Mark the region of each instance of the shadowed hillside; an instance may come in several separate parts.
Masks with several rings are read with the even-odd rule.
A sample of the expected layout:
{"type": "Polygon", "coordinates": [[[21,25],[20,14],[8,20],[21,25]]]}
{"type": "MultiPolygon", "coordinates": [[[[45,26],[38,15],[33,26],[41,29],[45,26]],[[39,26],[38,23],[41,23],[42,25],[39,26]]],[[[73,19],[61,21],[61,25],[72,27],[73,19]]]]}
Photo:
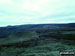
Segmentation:
{"type": "Polygon", "coordinates": [[[70,23],[72,24],[43,24],[27,25],[11,26],[5,27],[1,27],[0,30],[0,55],[8,55],[23,56],[59,56],[59,51],[75,51],[75,24],[73,23],[74,24],[70,23]]]}

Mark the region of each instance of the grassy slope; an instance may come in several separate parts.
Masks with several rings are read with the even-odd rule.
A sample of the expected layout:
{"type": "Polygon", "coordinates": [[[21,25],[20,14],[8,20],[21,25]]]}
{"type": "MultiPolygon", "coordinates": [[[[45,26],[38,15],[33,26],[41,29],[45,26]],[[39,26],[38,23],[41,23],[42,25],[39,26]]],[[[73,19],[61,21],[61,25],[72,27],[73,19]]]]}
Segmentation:
{"type": "MultiPolygon", "coordinates": [[[[38,45],[37,46],[25,48],[26,47],[17,47],[13,46],[9,47],[1,47],[0,50],[0,54],[4,54],[2,55],[7,54],[13,55],[12,54],[14,55],[23,56],[59,56],[59,51],[75,51],[75,45],[73,41],[72,40],[68,40],[60,39],[60,40],[52,38],[53,37],[48,38],[50,37],[45,37],[43,38],[38,40],[38,45]]],[[[18,43],[19,42],[31,40],[31,39],[38,38],[37,36],[39,36],[34,32],[21,32],[23,33],[18,34],[20,33],[15,33],[11,35],[6,38],[0,40],[0,45],[4,45],[3,44],[7,45],[9,43],[18,43]]],[[[74,32],[75,34],[75,32],[72,31],[72,32],[67,33],[69,32],[63,32],[63,34],[74,34],[75,36],[74,32]]],[[[46,34],[48,34],[47,32],[46,34]]]]}
{"type": "Polygon", "coordinates": [[[34,32],[27,32],[23,31],[25,32],[18,32],[10,35],[6,38],[0,39],[0,45],[7,45],[8,44],[21,42],[26,41],[33,39],[34,39],[38,38],[36,33],[34,32]]]}
{"type": "Polygon", "coordinates": [[[65,40],[65,42],[62,38],[60,41],[56,39],[50,38],[48,39],[46,39],[38,41],[39,45],[37,46],[25,48],[23,47],[18,48],[20,47],[8,47],[10,48],[6,47],[5,47],[1,49],[2,51],[1,50],[0,54],[11,54],[21,56],[33,56],[31,55],[40,56],[59,56],[59,51],[75,51],[75,45],[71,44],[74,42],[70,43],[72,41],[68,40],[65,40]],[[68,45],[68,43],[69,43],[69,44],[68,45]]]}

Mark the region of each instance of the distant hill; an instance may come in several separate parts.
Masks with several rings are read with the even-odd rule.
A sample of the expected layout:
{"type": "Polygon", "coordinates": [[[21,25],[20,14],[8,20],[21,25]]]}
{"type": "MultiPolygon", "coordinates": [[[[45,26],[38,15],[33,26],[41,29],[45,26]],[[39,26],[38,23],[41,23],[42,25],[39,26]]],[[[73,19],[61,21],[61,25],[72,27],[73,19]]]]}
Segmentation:
{"type": "Polygon", "coordinates": [[[21,31],[31,31],[29,30],[34,31],[38,31],[39,30],[40,31],[47,30],[45,31],[49,30],[47,31],[52,30],[52,31],[55,30],[53,31],[58,30],[70,30],[68,31],[73,30],[75,30],[72,28],[75,28],[75,23],[70,23],[68,24],[33,24],[23,25],[11,26],[4,27],[0,27],[0,38],[4,38],[9,36],[7,35],[9,35],[16,32],[21,31]],[[63,29],[64,28],[66,29],[63,29]],[[70,29],[67,29],[68,28],[70,29]]]}

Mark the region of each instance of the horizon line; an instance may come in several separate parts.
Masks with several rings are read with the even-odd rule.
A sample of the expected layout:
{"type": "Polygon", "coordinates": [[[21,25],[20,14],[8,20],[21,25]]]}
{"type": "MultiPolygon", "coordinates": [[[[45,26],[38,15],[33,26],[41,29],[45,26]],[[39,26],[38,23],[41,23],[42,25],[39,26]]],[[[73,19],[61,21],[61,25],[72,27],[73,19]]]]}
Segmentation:
{"type": "MultiPolygon", "coordinates": [[[[2,27],[13,26],[25,25],[30,25],[41,24],[71,24],[69,23],[34,23],[30,24],[14,24],[4,25],[0,25],[0,27],[2,27]]],[[[71,23],[75,23],[75,22],[71,22],[71,23]]]]}

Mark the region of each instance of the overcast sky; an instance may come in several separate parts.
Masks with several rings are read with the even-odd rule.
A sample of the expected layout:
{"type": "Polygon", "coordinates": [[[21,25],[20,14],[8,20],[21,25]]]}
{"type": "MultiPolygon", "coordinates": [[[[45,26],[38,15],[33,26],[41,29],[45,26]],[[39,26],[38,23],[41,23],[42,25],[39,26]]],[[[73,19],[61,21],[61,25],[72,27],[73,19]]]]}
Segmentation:
{"type": "Polygon", "coordinates": [[[34,24],[49,23],[66,23],[75,22],[75,0],[0,0],[0,26],[11,25],[27,24],[34,24]]]}

